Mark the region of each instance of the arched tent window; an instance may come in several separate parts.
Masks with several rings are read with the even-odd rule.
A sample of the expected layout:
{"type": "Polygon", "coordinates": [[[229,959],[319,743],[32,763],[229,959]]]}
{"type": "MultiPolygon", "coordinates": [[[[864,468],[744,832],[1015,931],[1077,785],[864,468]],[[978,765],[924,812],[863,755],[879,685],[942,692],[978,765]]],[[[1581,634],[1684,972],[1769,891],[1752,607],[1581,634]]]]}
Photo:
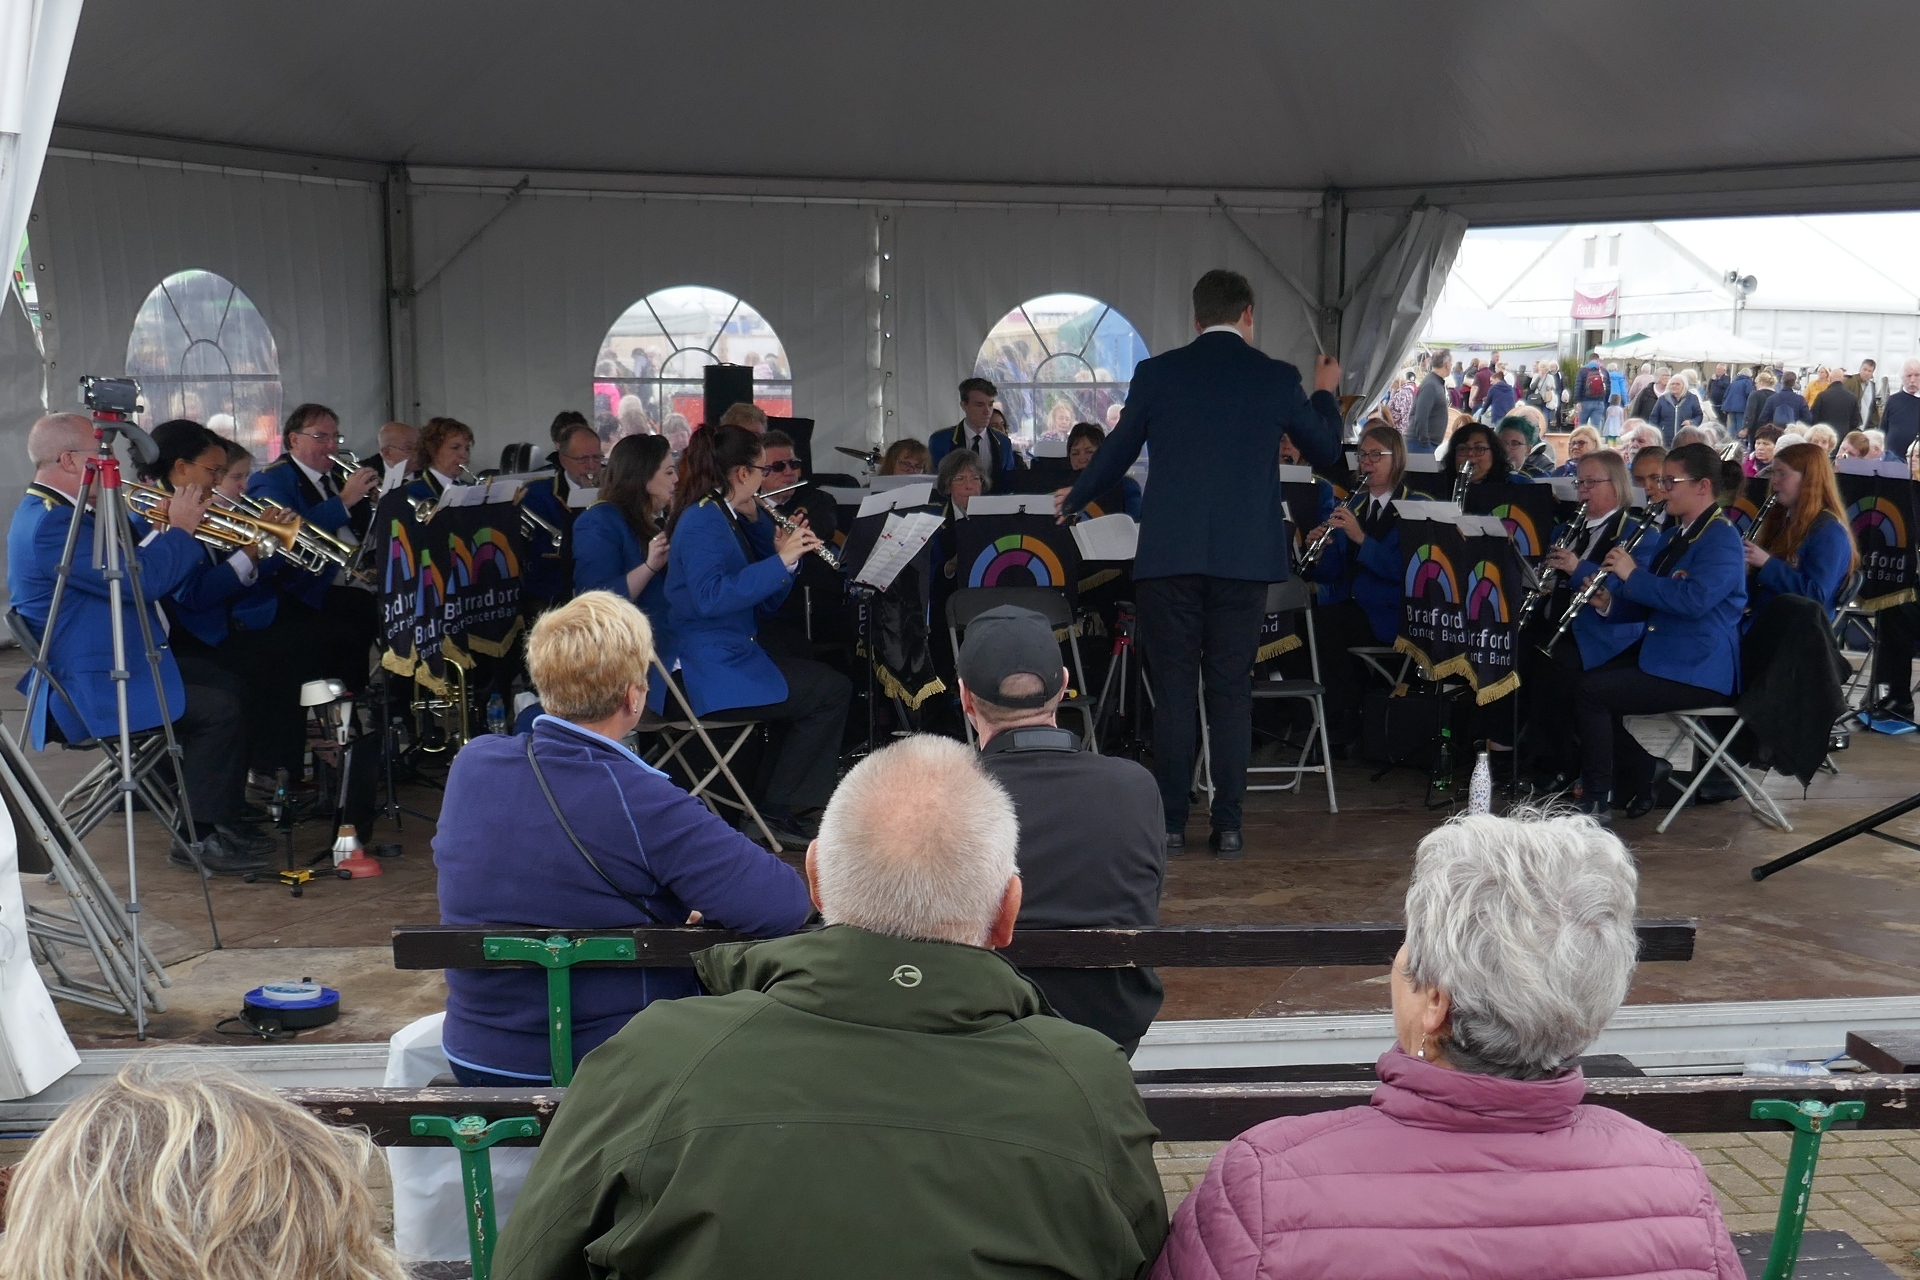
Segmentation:
{"type": "Polygon", "coordinates": [[[1110,430],[1126,397],[1133,368],[1150,353],[1136,329],[1121,313],[1095,298],[1076,294],[1051,294],[1029,300],[1003,317],[990,331],[977,356],[974,374],[995,382],[1011,434],[1024,444],[1043,437],[1064,439],[1075,421],[1092,421],[1110,430]]]}
{"type": "Polygon", "coordinates": [[[126,373],[141,382],[147,411],[141,422],[148,427],[173,418],[188,418],[205,424],[245,446],[262,462],[279,454],[282,395],[276,344],[267,324],[247,295],[220,275],[194,268],[166,277],[148,296],[135,317],[126,355],[126,373]]]}
{"type": "Polygon", "coordinates": [[[676,428],[691,428],[703,421],[703,369],[715,363],[743,364],[753,368],[755,403],[774,416],[791,416],[793,407],[791,371],[783,345],[770,324],[750,305],[725,291],[699,286],[680,286],[655,291],[625,311],[608,330],[596,359],[593,385],[596,424],[603,437],[649,431],[672,435],[676,428]]]}

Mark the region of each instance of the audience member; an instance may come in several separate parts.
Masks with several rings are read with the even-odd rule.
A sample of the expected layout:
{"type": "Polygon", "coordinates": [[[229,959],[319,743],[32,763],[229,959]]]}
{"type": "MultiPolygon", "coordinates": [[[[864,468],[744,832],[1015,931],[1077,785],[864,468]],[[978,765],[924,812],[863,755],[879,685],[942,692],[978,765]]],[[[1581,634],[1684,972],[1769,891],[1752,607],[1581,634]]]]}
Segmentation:
{"type": "Polygon", "coordinates": [[[1643,450],[1649,447],[1658,447],[1664,452],[1664,441],[1658,429],[1643,421],[1629,418],[1624,424],[1620,450],[1629,463],[1643,450]]]}
{"type": "Polygon", "coordinates": [[[1868,432],[1857,430],[1847,434],[1842,443],[1840,456],[1848,459],[1869,460],[1879,457],[1879,451],[1868,432]]]}
{"type": "MultiPolygon", "coordinates": [[[[1807,442],[1821,448],[1830,458],[1839,450],[1839,434],[1830,426],[1823,423],[1816,423],[1802,432],[1807,442]]],[[[1829,386],[1829,391],[1841,386],[1838,382],[1829,386]]]]}
{"type": "Polygon", "coordinates": [[[1750,449],[1755,432],[1759,426],[1771,422],[1771,401],[1777,393],[1778,380],[1774,370],[1763,368],[1754,375],[1755,388],[1748,398],[1746,410],[1738,427],[1739,433],[1750,449]]]}
{"type": "MultiPolygon", "coordinates": [[[[646,615],[608,591],[588,591],[536,621],[526,647],[527,668],[545,709],[528,734],[476,736],[453,760],[434,844],[441,923],[468,928],[511,924],[577,929],[602,929],[701,922],[768,937],[796,930],[810,915],[804,887],[792,869],[739,833],[622,744],[641,719],[654,649],[646,615]]],[[[545,977],[538,969],[460,969],[447,971],[448,998],[443,1044],[455,1076],[465,1086],[524,1086],[551,1080],[545,977]]],[[[699,987],[691,969],[584,969],[572,975],[573,1049],[577,1062],[654,1000],[695,995],[699,987]]]]}
{"type": "Polygon", "coordinates": [[[358,1280],[405,1280],[407,1272],[383,1238],[372,1193],[374,1147],[359,1130],[329,1126],[256,1083],[205,1064],[170,1069],[145,1060],[124,1066],[113,1079],[74,1100],[32,1144],[15,1172],[7,1202],[7,1230],[0,1238],[0,1276],[12,1280],[358,1280]]]}
{"type": "Polygon", "coordinates": [[[1836,377],[1830,381],[1811,402],[1810,413],[1812,422],[1829,428],[1837,435],[1862,427],[1865,423],[1858,394],[1849,388],[1845,378],[1836,377]]]}
{"type": "Polygon", "coordinates": [[[1754,375],[1760,372],[1757,365],[1750,370],[1736,369],[1727,386],[1722,400],[1716,404],[1716,414],[1728,435],[1737,437],[1742,433],[1744,416],[1748,402],[1755,389],[1754,375]]]}
{"type": "Polygon", "coordinates": [[[1813,420],[1807,400],[1795,389],[1796,374],[1788,369],[1780,374],[1780,388],[1767,403],[1768,420],[1777,425],[1787,427],[1797,423],[1809,423],[1813,420]]]}
{"type": "Polygon", "coordinates": [[[1673,448],[1675,433],[1683,427],[1700,423],[1703,419],[1703,411],[1699,397],[1693,393],[1684,374],[1676,374],[1669,377],[1663,391],[1654,402],[1648,421],[1662,432],[1664,443],[1673,448]]]}
{"type": "Polygon", "coordinates": [[[1552,476],[1568,477],[1577,475],[1579,460],[1590,453],[1600,451],[1603,447],[1603,442],[1598,430],[1591,426],[1583,425],[1575,428],[1568,436],[1568,461],[1550,472],[1552,476]]]}
{"type": "Polygon", "coordinates": [[[709,997],[655,1002],[585,1061],[552,1124],[501,1240],[494,1273],[500,1280],[686,1276],[1141,1276],[1162,1247],[1166,1214],[1147,1120],[1124,1055],[1101,1034],[1048,1014],[1040,990],[991,951],[1008,943],[1022,905],[1015,806],[970,749],[950,740],[922,734],[862,759],[836,790],[806,860],[808,884],[828,928],[776,941],[719,945],[693,957],[709,997]]]}
{"type": "MultiPolygon", "coordinates": [[[[1008,791],[1018,815],[1023,901],[1018,923],[1023,929],[1156,925],[1166,857],[1162,802],[1154,775],[1135,761],[1086,751],[1076,734],[1057,726],[1057,711],[1068,680],[1052,630],[1040,613],[1005,605],[980,614],[968,627],[957,659],[961,705],[977,736],[985,769],[1008,791]]],[[[1024,969],[1060,1016],[1105,1033],[1131,1055],[1162,1003],[1162,985],[1152,968],[1106,970],[1024,969]]]]}
{"type": "Polygon", "coordinates": [[[1885,433],[1884,449],[1888,457],[1905,460],[1916,439],[1920,439],[1920,359],[1909,359],[1902,365],[1900,389],[1888,396],[1882,410],[1880,427],[1885,433]]]}
{"type": "Polygon", "coordinates": [[[1421,380],[1406,428],[1406,444],[1409,452],[1432,454],[1440,447],[1448,432],[1450,403],[1446,383],[1452,364],[1451,351],[1442,348],[1432,354],[1426,376],[1421,380]]]}
{"type": "Polygon", "coordinates": [[[1878,362],[1869,358],[1862,361],[1856,374],[1847,376],[1843,381],[1846,387],[1858,400],[1862,425],[1872,425],[1877,421],[1880,409],[1879,390],[1875,377],[1878,362]]]}
{"type": "Polygon", "coordinates": [[[1568,1272],[1571,1247],[1579,1275],[1702,1276],[1738,1280],[1745,1275],[1700,1162],[1685,1146],[1618,1112],[1581,1103],[1587,1085],[1577,1061],[1621,1004],[1634,970],[1636,872],[1623,843],[1587,818],[1458,817],[1421,840],[1406,901],[1407,940],[1393,962],[1390,988],[1396,1044],[1379,1059],[1372,1105],[1258,1124],[1222,1150],[1178,1213],[1154,1280],[1402,1276],[1527,1280],[1568,1272]]]}
{"type": "Polygon", "coordinates": [[[1751,450],[1743,463],[1743,469],[1748,476],[1756,476],[1762,473],[1770,463],[1783,434],[1782,430],[1776,425],[1770,423],[1759,427],[1753,433],[1751,450]]]}

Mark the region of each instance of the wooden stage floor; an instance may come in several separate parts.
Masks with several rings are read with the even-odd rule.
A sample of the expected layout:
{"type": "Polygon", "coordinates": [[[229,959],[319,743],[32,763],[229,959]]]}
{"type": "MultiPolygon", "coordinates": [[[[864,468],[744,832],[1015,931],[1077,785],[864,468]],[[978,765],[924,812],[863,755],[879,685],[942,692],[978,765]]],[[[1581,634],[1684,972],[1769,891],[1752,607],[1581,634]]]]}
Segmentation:
{"type": "MultiPolygon", "coordinates": [[[[1750,880],[1749,867],[1920,790],[1920,734],[1898,739],[1860,733],[1838,758],[1842,774],[1817,777],[1806,799],[1791,779],[1769,783],[1797,830],[1787,835],[1763,827],[1739,801],[1686,811],[1664,837],[1654,833],[1655,815],[1616,827],[1640,859],[1644,916],[1699,918],[1696,960],[1642,966],[1629,1001],[1659,1003],[1920,994],[1920,855],[1861,838],[1761,883],[1750,880]]],[[[218,878],[210,883],[225,950],[213,951],[200,893],[191,874],[166,865],[165,842],[142,815],[140,858],[145,928],[177,981],[150,1032],[160,1042],[232,1043],[213,1024],[238,1010],[242,992],[266,979],[312,976],[342,991],[343,1018],[301,1041],[374,1041],[443,1004],[444,988],[437,974],[394,972],[387,943],[393,925],[437,922],[431,822],[405,818],[403,856],[383,862],[384,876],[360,881],[320,880],[297,900],[277,885],[218,878]]],[[[1165,923],[1365,922],[1398,919],[1413,847],[1445,814],[1421,809],[1421,779],[1402,770],[1375,784],[1367,767],[1343,764],[1337,772],[1341,813],[1326,814],[1323,793],[1249,796],[1244,860],[1222,863],[1206,852],[1204,815],[1189,828],[1189,853],[1171,863],[1161,917],[1165,923]]],[[[1384,1011],[1389,1000],[1384,969],[1166,970],[1165,1020],[1384,1011]]],[[[62,1017],[81,1046],[123,1048],[133,1043],[129,1021],[62,1003],[62,1017]]],[[[88,842],[111,881],[125,883],[121,824],[109,819],[88,842]]],[[[57,752],[33,758],[56,795],[91,763],[91,755],[57,752]]],[[[0,652],[0,712],[17,728],[22,700],[12,687],[24,665],[18,650],[0,652]]],[[[437,814],[440,793],[422,785],[402,793],[412,807],[437,814]]],[[[329,842],[316,822],[295,833],[303,857],[329,842]]],[[[1920,840],[1920,814],[1891,829],[1920,840]]],[[[32,877],[26,891],[37,900],[52,892],[32,877]]],[[[397,838],[384,821],[375,838],[397,838]]]]}

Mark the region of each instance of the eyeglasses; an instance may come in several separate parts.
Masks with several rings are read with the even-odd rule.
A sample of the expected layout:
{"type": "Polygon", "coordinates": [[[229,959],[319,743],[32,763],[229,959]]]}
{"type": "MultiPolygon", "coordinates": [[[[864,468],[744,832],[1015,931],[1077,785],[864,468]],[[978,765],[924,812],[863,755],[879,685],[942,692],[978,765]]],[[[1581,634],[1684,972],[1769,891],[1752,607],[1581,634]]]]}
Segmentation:
{"type": "Polygon", "coordinates": [[[1390,451],[1380,450],[1369,450],[1359,452],[1358,457],[1365,460],[1378,461],[1391,459],[1393,455],[1390,451]]]}
{"type": "Polygon", "coordinates": [[[604,464],[606,460],[605,454],[596,453],[594,454],[578,455],[564,454],[558,455],[565,461],[578,463],[589,461],[604,464]]]}
{"type": "Polygon", "coordinates": [[[1455,455],[1476,456],[1487,455],[1491,453],[1491,448],[1483,442],[1473,444],[1464,444],[1457,447],[1454,451],[1455,455]]]}
{"type": "Polygon", "coordinates": [[[291,433],[304,436],[320,442],[332,444],[340,442],[341,436],[337,431],[326,433],[302,430],[291,433]]]}
{"type": "Polygon", "coordinates": [[[1613,483],[1610,478],[1601,478],[1599,479],[1576,479],[1575,490],[1585,490],[1613,483]]]}
{"type": "Polygon", "coordinates": [[[798,460],[788,459],[769,464],[761,468],[764,473],[771,473],[777,471],[785,471],[797,473],[802,469],[798,460]]]}

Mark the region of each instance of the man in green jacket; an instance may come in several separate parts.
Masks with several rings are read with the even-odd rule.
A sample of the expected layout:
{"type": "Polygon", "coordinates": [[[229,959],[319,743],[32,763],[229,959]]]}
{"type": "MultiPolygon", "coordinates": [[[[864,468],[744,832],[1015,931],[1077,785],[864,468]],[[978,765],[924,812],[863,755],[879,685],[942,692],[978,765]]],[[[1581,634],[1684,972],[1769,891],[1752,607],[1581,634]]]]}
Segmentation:
{"type": "Polygon", "coordinates": [[[871,755],[837,789],[806,858],[809,886],[828,928],[780,940],[712,947],[694,960],[709,997],[655,1002],[582,1063],[504,1231],[494,1265],[498,1280],[622,1277],[1145,1277],[1166,1237],[1166,1209],[1150,1151],[1154,1138],[1123,1054],[1107,1037],[1053,1016],[1040,992],[992,950],[1007,944],[1021,905],[1014,806],[965,745],[921,735],[871,755]]]}

